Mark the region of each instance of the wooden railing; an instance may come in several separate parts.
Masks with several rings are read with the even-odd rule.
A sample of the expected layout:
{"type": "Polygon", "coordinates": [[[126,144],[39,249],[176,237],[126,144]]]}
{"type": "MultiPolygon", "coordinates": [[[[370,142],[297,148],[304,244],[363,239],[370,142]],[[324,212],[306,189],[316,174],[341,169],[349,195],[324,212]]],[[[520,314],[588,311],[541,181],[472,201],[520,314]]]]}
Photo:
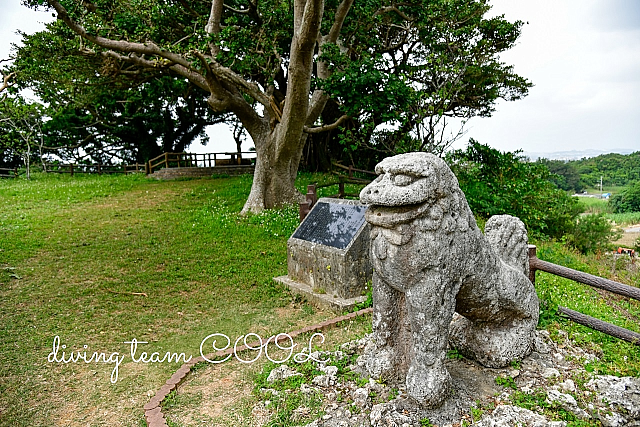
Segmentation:
{"type": "Polygon", "coordinates": [[[70,164],[53,163],[49,164],[45,164],[47,172],[60,173],[68,173],[72,176],[77,173],[102,174],[124,173],[125,174],[136,172],[145,172],[146,164],[118,165],[88,164],[70,164]]]}
{"type": "MultiPolygon", "coordinates": [[[[530,280],[535,286],[535,275],[536,271],[542,271],[579,282],[596,288],[604,290],[640,301],[640,289],[596,276],[541,260],[537,258],[535,245],[529,245],[530,280]]],[[[563,315],[575,322],[615,337],[640,346],[640,334],[567,308],[559,305],[558,311],[563,315]]]]}
{"type": "Polygon", "coordinates": [[[16,168],[0,168],[0,178],[17,178],[19,174],[18,173],[18,169],[16,168]]]}
{"type": "Polygon", "coordinates": [[[255,152],[229,152],[207,153],[191,153],[184,152],[180,153],[165,153],[148,161],[147,168],[149,174],[153,173],[156,169],[164,168],[197,167],[210,167],[221,166],[244,165],[252,165],[256,154],[255,152]],[[243,157],[243,155],[252,155],[252,158],[243,157]]]}
{"type": "Polygon", "coordinates": [[[334,162],[333,165],[338,168],[347,171],[347,176],[336,171],[331,172],[338,177],[339,181],[321,184],[312,184],[307,186],[306,200],[299,203],[299,212],[300,222],[304,219],[318,200],[317,189],[324,188],[338,185],[338,193],[327,197],[345,198],[346,197],[359,197],[359,193],[345,193],[345,183],[362,184],[369,184],[372,180],[365,179],[354,176],[355,173],[377,176],[375,172],[355,168],[352,166],[345,166],[334,162]]]}

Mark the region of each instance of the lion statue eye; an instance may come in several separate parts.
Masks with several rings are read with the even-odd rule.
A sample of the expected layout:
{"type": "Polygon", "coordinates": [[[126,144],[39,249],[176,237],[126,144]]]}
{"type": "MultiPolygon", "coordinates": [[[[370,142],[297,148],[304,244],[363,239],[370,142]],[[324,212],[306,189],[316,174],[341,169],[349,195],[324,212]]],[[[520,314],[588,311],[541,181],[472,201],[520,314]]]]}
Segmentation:
{"type": "Polygon", "coordinates": [[[414,182],[416,178],[408,175],[400,174],[398,174],[393,177],[393,181],[394,185],[399,186],[406,186],[414,182]]]}

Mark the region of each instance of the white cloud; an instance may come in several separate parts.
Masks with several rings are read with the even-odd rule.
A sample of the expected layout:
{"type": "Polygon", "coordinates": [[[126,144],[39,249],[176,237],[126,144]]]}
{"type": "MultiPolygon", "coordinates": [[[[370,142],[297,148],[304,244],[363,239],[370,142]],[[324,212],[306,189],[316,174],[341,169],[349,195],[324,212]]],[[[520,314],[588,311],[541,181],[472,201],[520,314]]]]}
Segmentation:
{"type": "Polygon", "coordinates": [[[525,1],[521,0],[493,0],[493,14],[504,14],[507,19],[525,21],[520,41],[512,50],[500,56],[503,61],[514,66],[516,72],[532,81],[535,85],[525,99],[513,102],[499,102],[493,118],[471,120],[468,136],[503,150],[513,150],[521,148],[526,151],[545,152],[592,149],[640,149],[640,85],[640,2],[629,0],[565,0],[561,2],[550,0],[525,1]]]}

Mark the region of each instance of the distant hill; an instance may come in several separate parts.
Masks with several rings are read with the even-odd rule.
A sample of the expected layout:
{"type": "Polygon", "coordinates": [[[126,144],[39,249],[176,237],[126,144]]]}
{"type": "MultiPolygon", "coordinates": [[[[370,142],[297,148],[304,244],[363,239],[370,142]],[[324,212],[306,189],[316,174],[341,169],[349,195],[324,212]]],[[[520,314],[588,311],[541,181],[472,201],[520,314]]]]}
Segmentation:
{"type": "Polygon", "coordinates": [[[613,153],[622,154],[631,154],[635,150],[629,149],[618,149],[600,150],[591,149],[587,150],[576,150],[552,152],[530,152],[526,151],[522,153],[532,161],[539,159],[560,160],[566,161],[575,160],[580,160],[586,158],[591,158],[613,153]]]}
{"type": "Polygon", "coordinates": [[[581,191],[586,188],[597,186],[602,176],[603,185],[607,187],[616,186],[628,186],[640,181],[640,151],[628,154],[610,153],[588,158],[582,158],[578,160],[568,160],[540,158],[536,161],[546,164],[550,171],[558,176],[553,180],[559,188],[569,191],[581,191]]]}

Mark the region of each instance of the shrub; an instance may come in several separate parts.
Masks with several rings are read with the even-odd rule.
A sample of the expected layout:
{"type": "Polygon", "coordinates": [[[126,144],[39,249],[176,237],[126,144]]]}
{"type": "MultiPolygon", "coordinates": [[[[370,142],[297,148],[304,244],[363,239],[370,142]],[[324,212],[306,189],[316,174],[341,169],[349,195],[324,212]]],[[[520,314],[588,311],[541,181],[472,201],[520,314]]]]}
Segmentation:
{"type": "Polygon", "coordinates": [[[457,150],[448,156],[448,160],[455,174],[471,208],[475,215],[485,219],[498,214],[508,214],[519,217],[524,223],[531,234],[558,238],[572,230],[580,210],[577,200],[569,196],[549,181],[550,172],[544,164],[529,162],[517,152],[501,152],[471,139],[466,150],[457,150]]]}
{"type": "Polygon", "coordinates": [[[584,254],[604,251],[609,243],[620,238],[621,233],[613,229],[611,222],[602,214],[591,214],[580,217],[571,233],[567,235],[566,239],[569,244],[584,254]]]}
{"type": "Polygon", "coordinates": [[[619,193],[612,196],[609,202],[614,213],[640,212],[640,180],[632,186],[627,188],[619,193]]]}

